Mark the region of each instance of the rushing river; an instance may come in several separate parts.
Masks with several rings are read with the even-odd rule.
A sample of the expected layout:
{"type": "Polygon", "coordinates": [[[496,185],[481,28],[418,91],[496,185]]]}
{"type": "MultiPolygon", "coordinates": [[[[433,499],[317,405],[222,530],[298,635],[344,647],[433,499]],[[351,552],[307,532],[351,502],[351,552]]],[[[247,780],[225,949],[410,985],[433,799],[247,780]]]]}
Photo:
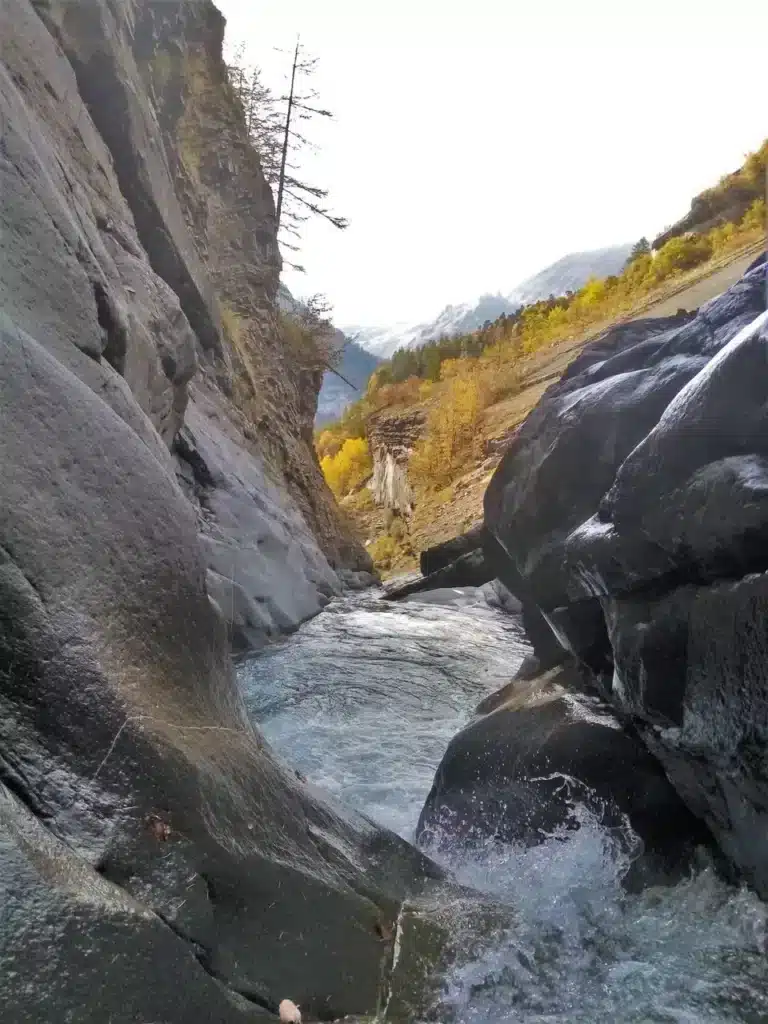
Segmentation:
{"type": "MultiPolygon", "coordinates": [[[[627,895],[620,885],[626,857],[581,807],[573,808],[582,825],[531,850],[513,848],[465,857],[457,850],[447,863],[457,877],[502,907],[514,907],[514,922],[485,935],[465,905],[452,922],[457,947],[473,952],[457,959],[442,984],[429,1020],[462,1024],[668,1024],[768,1023],[767,908],[749,892],[725,885],[707,868],[673,888],[650,889],[639,895],[627,895]]],[[[447,606],[414,601],[390,606],[370,594],[336,602],[293,636],[240,667],[240,676],[252,713],[274,747],[295,769],[410,840],[436,767],[450,738],[469,718],[478,701],[510,679],[527,650],[516,621],[478,602],[447,606]]]]}

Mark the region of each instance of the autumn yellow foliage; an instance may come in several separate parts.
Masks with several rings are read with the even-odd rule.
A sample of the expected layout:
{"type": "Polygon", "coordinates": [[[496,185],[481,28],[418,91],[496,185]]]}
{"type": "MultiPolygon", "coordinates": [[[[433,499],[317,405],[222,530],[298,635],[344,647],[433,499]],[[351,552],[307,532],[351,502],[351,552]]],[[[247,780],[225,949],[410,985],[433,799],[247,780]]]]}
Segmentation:
{"type": "Polygon", "coordinates": [[[416,446],[409,462],[409,476],[433,486],[439,486],[454,478],[462,465],[469,462],[478,455],[481,443],[480,421],[484,403],[482,376],[476,370],[450,376],[437,404],[431,410],[428,417],[426,435],[416,446]]]}
{"type": "Polygon", "coordinates": [[[324,429],[315,437],[315,447],[319,458],[322,460],[329,456],[333,457],[337,455],[343,444],[344,438],[332,430],[328,429],[324,429]]]}
{"type": "Polygon", "coordinates": [[[386,533],[379,536],[368,548],[368,552],[377,568],[382,570],[386,570],[390,568],[398,552],[398,545],[395,539],[386,533]]]}
{"type": "Polygon", "coordinates": [[[371,473],[372,465],[368,443],[364,438],[347,438],[335,454],[328,454],[321,458],[321,468],[329,486],[337,498],[344,497],[362,484],[371,473]]]}
{"type": "Polygon", "coordinates": [[[315,442],[327,480],[338,495],[349,494],[371,469],[363,438],[370,417],[385,408],[396,410],[421,405],[427,415],[427,429],[409,461],[409,475],[417,489],[423,486],[433,491],[451,482],[482,455],[483,409],[518,392],[524,376],[528,353],[596,331],[634,315],[676,288],[682,276],[761,240],[766,224],[766,203],[761,194],[766,171],[768,141],[734,174],[725,176],[719,184],[699,198],[711,212],[715,226],[705,232],[687,232],[672,236],[654,252],[646,239],[639,240],[621,272],[603,279],[592,278],[577,290],[531,303],[513,314],[504,314],[471,333],[438,339],[415,349],[400,349],[372,375],[365,394],[345,411],[340,421],[321,430],[315,442]],[[716,223],[716,214],[733,216],[734,208],[747,211],[729,222],[716,223]]]}
{"type": "Polygon", "coordinates": [[[743,230],[757,230],[764,231],[766,226],[766,201],[762,198],[757,198],[751,205],[744,215],[740,225],[743,230]]]}

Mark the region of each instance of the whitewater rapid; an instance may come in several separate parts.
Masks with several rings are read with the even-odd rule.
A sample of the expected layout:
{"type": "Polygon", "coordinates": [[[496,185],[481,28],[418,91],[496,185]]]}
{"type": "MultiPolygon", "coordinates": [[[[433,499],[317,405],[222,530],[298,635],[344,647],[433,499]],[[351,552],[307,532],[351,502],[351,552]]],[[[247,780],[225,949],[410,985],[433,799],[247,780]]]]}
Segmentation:
{"type": "MultiPolygon", "coordinates": [[[[728,886],[707,866],[674,887],[627,895],[620,882],[632,852],[601,828],[581,805],[571,810],[580,828],[563,830],[535,848],[493,847],[468,854],[450,847],[439,856],[457,878],[485,896],[449,909],[455,951],[450,968],[435,979],[435,995],[424,1020],[460,1024],[592,1024],[597,1021],[626,1024],[766,1024],[768,1018],[767,918],[765,905],[746,889],[728,886]],[[504,924],[488,929],[486,908],[489,901],[503,911],[504,924]]],[[[410,840],[436,768],[451,737],[470,718],[477,702],[509,680],[528,650],[518,621],[465,594],[451,607],[413,601],[391,606],[372,593],[337,601],[298,632],[240,667],[239,673],[250,711],[279,755],[315,783],[410,840]]]]}

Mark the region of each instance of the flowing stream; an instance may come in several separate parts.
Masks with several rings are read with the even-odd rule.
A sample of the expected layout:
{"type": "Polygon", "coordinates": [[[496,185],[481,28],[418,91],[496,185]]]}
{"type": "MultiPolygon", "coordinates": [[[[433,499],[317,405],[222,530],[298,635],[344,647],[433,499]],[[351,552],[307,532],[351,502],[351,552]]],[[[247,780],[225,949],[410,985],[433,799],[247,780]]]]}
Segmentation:
{"type": "MultiPolygon", "coordinates": [[[[581,828],[555,836],[534,849],[509,847],[465,856],[458,850],[441,858],[460,880],[483,894],[484,903],[512,909],[504,926],[487,929],[487,913],[461,905],[450,922],[459,955],[436,984],[437,995],[424,1019],[449,1024],[545,1024],[711,1024],[768,1022],[767,914],[765,905],[745,889],[727,886],[707,867],[676,886],[629,895],[620,886],[627,858],[582,807],[573,807],[581,828]]],[[[240,677],[251,712],[280,756],[316,783],[410,840],[436,767],[451,737],[470,717],[478,701],[510,679],[527,650],[518,622],[466,594],[450,605],[413,601],[390,606],[371,593],[337,601],[295,635],[241,666],[240,677]]]]}

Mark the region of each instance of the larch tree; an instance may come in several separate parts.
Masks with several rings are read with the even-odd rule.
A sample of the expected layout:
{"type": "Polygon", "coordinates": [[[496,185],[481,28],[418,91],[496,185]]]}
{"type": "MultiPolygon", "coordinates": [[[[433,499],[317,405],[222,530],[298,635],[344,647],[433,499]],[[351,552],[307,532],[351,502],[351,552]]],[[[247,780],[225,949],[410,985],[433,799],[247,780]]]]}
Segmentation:
{"type": "MultiPolygon", "coordinates": [[[[278,232],[282,248],[294,254],[300,251],[301,227],[310,217],[320,217],[339,230],[346,229],[348,221],[331,210],[328,204],[329,191],[304,179],[301,167],[301,155],[318,149],[306,133],[312,120],[333,118],[332,112],[318,104],[318,95],[309,82],[317,69],[318,59],[307,54],[298,38],[292,54],[288,91],[283,95],[276,95],[263,83],[261,69],[246,64],[244,43],[237,47],[228,68],[231,83],[242,103],[249,135],[260,156],[265,176],[275,195],[278,232]]],[[[299,264],[286,260],[294,270],[304,270],[299,264]]]]}

